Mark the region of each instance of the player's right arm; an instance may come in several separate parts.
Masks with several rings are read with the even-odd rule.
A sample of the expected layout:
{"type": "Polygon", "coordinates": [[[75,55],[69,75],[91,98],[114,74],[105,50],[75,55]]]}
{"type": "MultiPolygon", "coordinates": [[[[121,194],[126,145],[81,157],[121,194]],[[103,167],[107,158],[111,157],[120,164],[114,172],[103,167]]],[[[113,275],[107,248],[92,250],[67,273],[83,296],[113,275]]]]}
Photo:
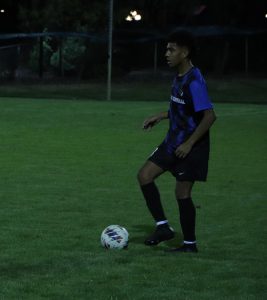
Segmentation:
{"type": "Polygon", "coordinates": [[[168,119],[169,118],[168,111],[164,112],[162,112],[158,114],[148,118],[143,122],[143,129],[146,130],[150,129],[157,124],[162,120],[164,119],[168,119]]]}

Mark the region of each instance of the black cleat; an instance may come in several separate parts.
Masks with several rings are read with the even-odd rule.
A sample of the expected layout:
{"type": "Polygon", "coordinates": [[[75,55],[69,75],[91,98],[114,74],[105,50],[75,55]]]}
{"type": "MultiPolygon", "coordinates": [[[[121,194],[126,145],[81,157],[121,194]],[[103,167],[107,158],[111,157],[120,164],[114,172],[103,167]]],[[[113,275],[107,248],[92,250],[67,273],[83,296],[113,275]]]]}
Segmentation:
{"type": "Polygon", "coordinates": [[[198,251],[196,244],[183,244],[183,246],[177,248],[173,248],[165,250],[165,252],[170,253],[197,253],[198,251]]]}
{"type": "Polygon", "coordinates": [[[173,229],[169,227],[170,226],[166,224],[157,226],[155,232],[144,241],[145,245],[149,246],[153,246],[159,244],[160,242],[169,240],[173,238],[174,238],[174,233],[173,229]]]}

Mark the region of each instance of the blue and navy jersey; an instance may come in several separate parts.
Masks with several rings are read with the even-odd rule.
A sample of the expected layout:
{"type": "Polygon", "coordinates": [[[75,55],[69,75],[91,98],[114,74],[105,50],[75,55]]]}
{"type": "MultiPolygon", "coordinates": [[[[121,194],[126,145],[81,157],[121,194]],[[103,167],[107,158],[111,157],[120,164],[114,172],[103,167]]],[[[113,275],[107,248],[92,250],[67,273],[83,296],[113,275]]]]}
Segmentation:
{"type": "MultiPolygon", "coordinates": [[[[169,129],[166,137],[164,141],[167,145],[168,152],[173,153],[179,145],[186,141],[199,124],[203,116],[203,110],[212,109],[213,107],[208,95],[206,83],[199,69],[194,67],[182,76],[176,76],[174,79],[171,92],[170,105],[168,113],[169,119],[169,129]]],[[[201,139],[209,140],[209,133],[207,132],[201,139]]]]}

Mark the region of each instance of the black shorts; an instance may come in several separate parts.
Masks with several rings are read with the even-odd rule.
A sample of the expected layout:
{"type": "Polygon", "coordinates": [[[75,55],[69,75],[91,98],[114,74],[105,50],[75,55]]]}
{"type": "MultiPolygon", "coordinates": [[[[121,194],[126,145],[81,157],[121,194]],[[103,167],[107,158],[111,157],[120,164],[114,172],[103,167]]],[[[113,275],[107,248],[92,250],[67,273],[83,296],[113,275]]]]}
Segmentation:
{"type": "Polygon", "coordinates": [[[174,153],[172,154],[168,153],[167,148],[165,143],[162,143],[151,155],[148,159],[154,163],[165,171],[170,171],[177,181],[206,181],[207,177],[208,170],[209,152],[209,143],[203,142],[194,146],[188,155],[184,158],[180,158],[176,157],[174,153]]]}

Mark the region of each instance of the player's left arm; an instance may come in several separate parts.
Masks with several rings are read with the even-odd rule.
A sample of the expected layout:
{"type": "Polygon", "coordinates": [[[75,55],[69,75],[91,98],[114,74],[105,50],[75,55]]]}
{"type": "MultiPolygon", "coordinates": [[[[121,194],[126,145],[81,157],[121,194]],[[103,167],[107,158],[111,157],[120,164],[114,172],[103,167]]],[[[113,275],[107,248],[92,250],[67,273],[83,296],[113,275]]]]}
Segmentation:
{"type": "Polygon", "coordinates": [[[191,150],[193,146],[209,129],[215,121],[216,117],[215,113],[213,109],[205,109],[207,110],[203,110],[203,117],[201,121],[192,134],[187,140],[176,149],[175,153],[177,157],[182,158],[186,157],[187,155],[191,150]]]}

